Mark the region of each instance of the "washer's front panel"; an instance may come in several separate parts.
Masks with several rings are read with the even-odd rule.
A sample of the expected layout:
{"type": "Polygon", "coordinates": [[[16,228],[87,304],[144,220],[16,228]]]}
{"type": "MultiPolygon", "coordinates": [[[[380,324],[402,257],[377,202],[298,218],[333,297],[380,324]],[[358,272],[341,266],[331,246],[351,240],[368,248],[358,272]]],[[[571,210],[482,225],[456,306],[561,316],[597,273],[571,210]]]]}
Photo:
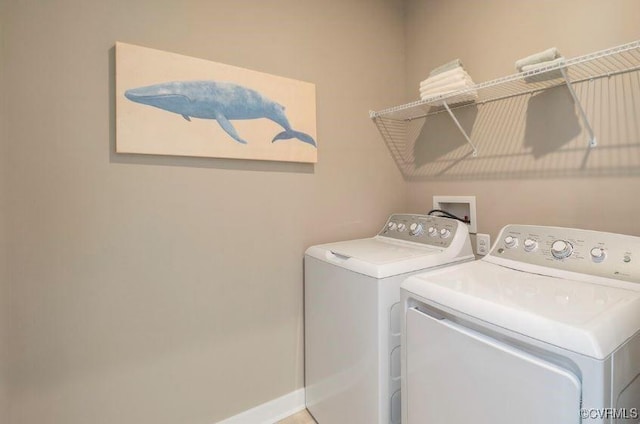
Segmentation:
{"type": "Polygon", "coordinates": [[[306,406],[318,422],[330,424],[379,423],[378,398],[379,385],[378,364],[378,285],[376,279],[359,274],[325,263],[314,258],[306,257],[305,262],[305,370],[306,406]]]}

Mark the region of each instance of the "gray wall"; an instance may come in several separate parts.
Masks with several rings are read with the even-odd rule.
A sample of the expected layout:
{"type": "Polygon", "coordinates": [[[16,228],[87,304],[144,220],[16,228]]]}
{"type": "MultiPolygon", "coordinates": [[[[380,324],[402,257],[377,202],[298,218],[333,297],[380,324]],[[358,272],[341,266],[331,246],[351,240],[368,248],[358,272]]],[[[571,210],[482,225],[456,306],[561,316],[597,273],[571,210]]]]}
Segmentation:
{"type": "Polygon", "coordinates": [[[2,16],[6,47],[2,59],[7,75],[8,125],[9,221],[12,322],[11,350],[12,424],[161,423],[212,423],[303,387],[302,279],[304,249],[313,244],[368,235],[375,232],[388,214],[406,207],[406,187],[368,115],[367,111],[403,101],[403,3],[386,0],[275,1],[92,1],[80,0],[33,2],[7,0],[2,16]],[[126,155],[114,155],[113,45],[118,40],[316,83],[319,160],[317,165],[126,155]]]}
{"type": "MultiPolygon", "coordinates": [[[[640,79],[638,72],[577,85],[576,89],[592,121],[600,146],[589,152],[587,148],[587,136],[566,88],[559,88],[533,96],[524,96],[460,111],[461,121],[478,145],[479,157],[468,157],[470,149],[445,114],[427,119],[416,140],[417,165],[409,171],[409,210],[416,211],[430,209],[433,195],[476,195],[479,231],[495,235],[504,224],[516,222],[578,227],[640,235],[640,199],[637,194],[640,185],[640,79]]],[[[427,76],[430,69],[453,58],[461,58],[473,80],[481,82],[515,73],[514,60],[555,45],[567,57],[573,57],[636,40],[639,36],[637,18],[640,14],[640,2],[633,0],[602,1],[598,0],[529,1],[497,0],[469,1],[465,0],[408,0],[406,15],[407,101],[417,99],[419,82],[427,76]]]]}
{"type": "MultiPolygon", "coordinates": [[[[8,346],[8,316],[9,303],[8,298],[8,278],[6,266],[6,249],[7,239],[5,231],[5,222],[7,205],[6,201],[7,195],[6,184],[7,159],[6,114],[6,96],[1,94],[0,99],[0,422],[5,424],[8,420],[8,371],[9,367],[8,346]]],[[[4,30],[3,19],[0,18],[0,93],[5,93],[4,74],[5,63],[4,58],[4,30]]],[[[0,17],[4,17],[3,2],[0,2],[0,17]]]]}
{"type": "MultiPolygon", "coordinates": [[[[0,302],[10,293],[12,330],[5,344],[7,315],[0,315],[0,346],[11,345],[11,424],[161,423],[212,423],[302,387],[302,254],[311,244],[372,234],[388,213],[405,209],[426,211],[434,194],[477,195],[480,230],[494,235],[505,222],[522,222],[585,227],[640,235],[635,216],[640,212],[638,164],[638,82],[629,75],[577,88],[597,118],[594,124],[602,145],[586,156],[584,132],[562,88],[545,95],[465,111],[460,118],[478,140],[481,156],[473,160],[448,120],[438,117],[420,131],[416,147],[421,166],[406,185],[366,112],[416,99],[417,85],[433,66],[460,56],[477,82],[512,73],[515,59],[556,44],[568,58],[636,39],[640,4],[634,0],[488,1],[441,0],[261,1],[63,1],[38,2],[0,1],[2,40],[0,82],[6,82],[0,102],[0,158],[0,258],[7,257],[7,273],[0,259],[0,277],[11,275],[11,290],[0,284],[0,302]],[[113,44],[118,40],[313,82],[317,85],[319,160],[317,165],[125,155],[114,154],[113,44]]],[[[0,414],[4,379],[0,367],[0,414]]]]}

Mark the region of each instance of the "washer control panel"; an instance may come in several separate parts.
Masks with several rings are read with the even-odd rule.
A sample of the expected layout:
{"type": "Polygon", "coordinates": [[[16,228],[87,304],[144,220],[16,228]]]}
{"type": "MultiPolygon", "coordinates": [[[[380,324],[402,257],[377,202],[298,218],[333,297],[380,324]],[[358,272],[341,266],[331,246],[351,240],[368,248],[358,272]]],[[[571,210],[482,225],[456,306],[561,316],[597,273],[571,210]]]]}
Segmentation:
{"type": "Polygon", "coordinates": [[[388,220],[378,235],[391,238],[425,244],[444,248],[449,247],[458,230],[458,221],[451,219],[427,215],[405,214],[394,214],[388,220]]]}
{"type": "Polygon", "coordinates": [[[490,254],[492,256],[579,273],[640,283],[640,237],[593,231],[566,228],[522,225],[507,225],[501,232],[490,254]]]}

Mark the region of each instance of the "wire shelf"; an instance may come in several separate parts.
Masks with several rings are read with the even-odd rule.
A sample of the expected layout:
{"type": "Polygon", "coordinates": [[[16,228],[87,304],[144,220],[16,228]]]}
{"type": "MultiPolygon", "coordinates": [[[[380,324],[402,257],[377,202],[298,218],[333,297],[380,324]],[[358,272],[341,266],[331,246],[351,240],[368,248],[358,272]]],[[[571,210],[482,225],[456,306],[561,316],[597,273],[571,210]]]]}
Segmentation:
{"type": "Polygon", "coordinates": [[[413,142],[415,148],[415,140],[412,122],[424,124],[426,117],[447,112],[472,150],[472,157],[478,157],[477,145],[458,120],[454,111],[471,106],[532,94],[566,84],[589,138],[588,148],[597,146],[597,140],[588,116],[574,88],[576,84],[640,70],[640,40],[571,59],[566,59],[558,63],[515,74],[474,85],[464,89],[389,108],[376,112],[370,110],[369,114],[397,162],[400,168],[412,164],[411,151],[413,142]],[[470,98],[477,98],[477,101],[469,101],[470,98]]]}
{"type": "Polygon", "coordinates": [[[480,104],[505,99],[510,97],[533,93],[569,83],[576,83],[611,76],[618,74],[640,70],[640,40],[627,44],[566,60],[561,63],[507,76],[482,83],[476,84],[466,89],[432,97],[402,105],[388,108],[377,112],[371,111],[370,118],[375,119],[380,117],[395,120],[409,121],[448,111],[442,105],[446,102],[451,110],[476,104],[480,104]],[[478,101],[461,103],[455,101],[474,91],[478,93],[478,101]]]}

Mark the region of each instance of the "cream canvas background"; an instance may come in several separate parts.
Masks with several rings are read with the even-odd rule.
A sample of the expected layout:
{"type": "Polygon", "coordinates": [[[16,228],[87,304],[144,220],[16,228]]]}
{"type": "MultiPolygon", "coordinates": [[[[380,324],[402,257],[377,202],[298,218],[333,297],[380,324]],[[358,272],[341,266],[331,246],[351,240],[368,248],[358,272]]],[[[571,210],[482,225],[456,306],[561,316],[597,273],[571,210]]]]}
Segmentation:
{"type": "Polygon", "coordinates": [[[281,140],[271,143],[272,137],[284,130],[280,125],[268,119],[231,120],[239,135],[247,141],[246,145],[237,142],[222,129],[216,120],[191,118],[191,123],[178,114],[128,100],[123,96],[127,89],[174,81],[207,80],[231,82],[255,90],[285,107],[285,113],[293,129],[308,134],[317,142],[316,131],[315,84],[308,83],[214,62],[123,43],[116,43],[116,92],[117,152],[248,159],[317,163],[317,148],[296,139],[281,140]]]}

